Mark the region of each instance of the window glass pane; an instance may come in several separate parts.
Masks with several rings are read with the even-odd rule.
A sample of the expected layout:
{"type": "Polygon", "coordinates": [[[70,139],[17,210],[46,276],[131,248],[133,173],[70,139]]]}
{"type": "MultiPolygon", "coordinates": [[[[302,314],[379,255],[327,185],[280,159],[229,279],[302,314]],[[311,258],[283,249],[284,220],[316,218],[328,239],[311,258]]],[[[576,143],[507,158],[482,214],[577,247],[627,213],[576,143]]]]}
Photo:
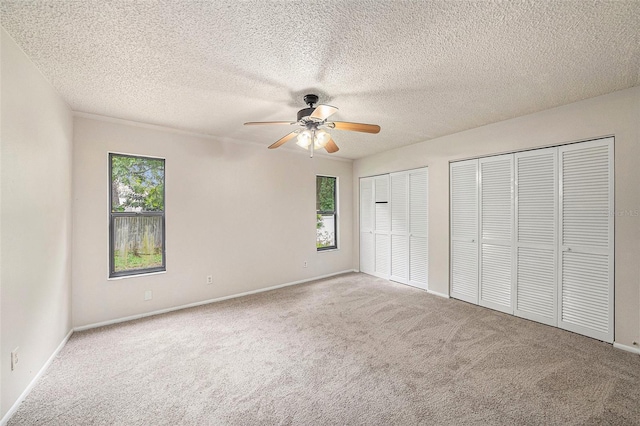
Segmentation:
{"type": "Polygon", "coordinates": [[[111,174],[112,212],[125,212],[164,211],[164,160],[158,159],[136,157],[116,155],[112,155],[111,174]]]}
{"type": "Polygon", "coordinates": [[[317,176],[316,187],[316,211],[335,211],[335,196],[336,192],[335,188],[336,182],[336,178],[333,177],[317,176]]]}
{"type": "Polygon", "coordinates": [[[146,269],[163,266],[162,251],[162,247],[163,241],[162,216],[146,216],[121,217],[114,217],[114,224],[113,228],[114,234],[113,239],[114,272],[118,272],[131,270],[146,269]]]}
{"type": "Polygon", "coordinates": [[[316,176],[316,196],[317,232],[316,245],[318,249],[327,248],[337,248],[336,239],[336,183],[337,179],[334,177],[316,176]]]}
{"type": "Polygon", "coordinates": [[[336,247],[335,232],[335,217],[333,214],[325,215],[317,214],[317,248],[336,247]]]}

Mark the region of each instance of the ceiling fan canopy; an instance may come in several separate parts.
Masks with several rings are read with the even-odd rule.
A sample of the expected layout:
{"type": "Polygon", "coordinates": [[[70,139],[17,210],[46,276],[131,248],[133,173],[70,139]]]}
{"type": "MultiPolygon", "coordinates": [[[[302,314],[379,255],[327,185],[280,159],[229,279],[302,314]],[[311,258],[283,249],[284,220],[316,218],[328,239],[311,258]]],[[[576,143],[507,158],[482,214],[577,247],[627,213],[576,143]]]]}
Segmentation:
{"type": "Polygon", "coordinates": [[[376,134],[380,132],[380,126],[373,124],[356,123],[350,122],[328,121],[329,117],[339,110],[337,107],[322,104],[315,107],[314,106],[318,101],[318,96],[314,94],[306,94],[302,100],[309,106],[298,111],[296,121],[246,122],[245,125],[296,125],[301,127],[286,135],[268,147],[269,149],[273,149],[277,148],[297,136],[296,144],[305,149],[309,149],[312,158],[314,150],[323,148],[329,153],[337,152],[339,149],[332,137],[325,129],[333,129],[362,132],[376,134]]]}

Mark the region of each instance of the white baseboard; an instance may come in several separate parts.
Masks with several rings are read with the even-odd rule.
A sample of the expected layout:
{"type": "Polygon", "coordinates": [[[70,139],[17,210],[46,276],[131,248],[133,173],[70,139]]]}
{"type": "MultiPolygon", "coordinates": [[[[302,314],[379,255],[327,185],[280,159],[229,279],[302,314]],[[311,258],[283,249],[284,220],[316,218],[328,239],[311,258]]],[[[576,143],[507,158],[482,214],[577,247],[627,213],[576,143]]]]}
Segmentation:
{"type": "Polygon", "coordinates": [[[427,293],[435,295],[441,297],[449,299],[451,297],[447,294],[442,293],[427,289],[427,293]]]}
{"type": "Polygon", "coordinates": [[[81,331],[119,323],[138,319],[170,312],[199,306],[231,299],[259,293],[318,280],[342,274],[354,272],[354,270],[346,270],[315,277],[282,284],[250,291],[192,303],[163,309],[145,313],[115,319],[76,327],[75,326],[74,331],[81,331]]]}
{"type": "Polygon", "coordinates": [[[31,381],[25,389],[5,415],[0,422],[0,426],[5,426],[9,420],[15,413],[21,404],[28,395],[55,358],[65,345],[73,333],[73,329],[72,328],[59,345],[31,381]]]}
{"type": "Polygon", "coordinates": [[[622,350],[640,355],[640,348],[636,347],[629,346],[614,342],[612,347],[622,350]]]}

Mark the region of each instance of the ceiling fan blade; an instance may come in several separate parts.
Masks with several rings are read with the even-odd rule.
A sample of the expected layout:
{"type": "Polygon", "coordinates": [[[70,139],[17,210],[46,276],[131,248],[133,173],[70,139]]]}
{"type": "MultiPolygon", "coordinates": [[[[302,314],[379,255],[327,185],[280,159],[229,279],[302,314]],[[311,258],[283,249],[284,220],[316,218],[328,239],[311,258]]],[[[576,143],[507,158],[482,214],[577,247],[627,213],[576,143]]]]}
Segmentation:
{"type": "Polygon", "coordinates": [[[339,148],[332,139],[330,139],[325,146],[326,151],[329,153],[333,153],[338,151],[339,149],[339,148]]]}
{"type": "Polygon", "coordinates": [[[380,132],[381,128],[377,125],[360,123],[346,122],[334,122],[330,123],[327,123],[330,127],[335,129],[342,130],[362,132],[376,134],[380,132]]]}
{"type": "Polygon", "coordinates": [[[296,136],[297,134],[297,130],[286,135],[268,147],[269,149],[273,149],[277,148],[296,136]]]}
{"type": "Polygon", "coordinates": [[[320,105],[315,108],[315,109],[310,116],[310,118],[322,120],[326,119],[333,114],[338,111],[338,108],[332,106],[326,105],[320,105]]]}
{"type": "Polygon", "coordinates": [[[295,122],[285,121],[272,121],[268,122],[247,122],[243,124],[245,125],[290,125],[295,124],[295,122]]]}

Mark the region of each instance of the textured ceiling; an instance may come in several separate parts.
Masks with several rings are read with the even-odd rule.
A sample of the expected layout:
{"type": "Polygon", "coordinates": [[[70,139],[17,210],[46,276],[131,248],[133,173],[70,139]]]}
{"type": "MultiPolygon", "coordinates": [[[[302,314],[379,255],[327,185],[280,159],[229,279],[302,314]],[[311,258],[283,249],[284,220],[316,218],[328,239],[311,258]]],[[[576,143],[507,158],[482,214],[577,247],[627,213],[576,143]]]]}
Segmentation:
{"type": "Polygon", "coordinates": [[[301,97],[308,92],[320,94],[320,101],[341,108],[332,119],[380,124],[382,131],[377,135],[332,130],[340,149],[336,156],[355,158],[595,96],[640,84],[640,1],[513,1],[507,2],[335,0],[315,1],[150,1],[1,0],[1,25],[6,29],[74,110],[203,133],[231,141],[249,141],[267,146],[291,130],[287,127],[243,127],[245,121],[294,120],[297,110],[305,107],[301,97]]]}

